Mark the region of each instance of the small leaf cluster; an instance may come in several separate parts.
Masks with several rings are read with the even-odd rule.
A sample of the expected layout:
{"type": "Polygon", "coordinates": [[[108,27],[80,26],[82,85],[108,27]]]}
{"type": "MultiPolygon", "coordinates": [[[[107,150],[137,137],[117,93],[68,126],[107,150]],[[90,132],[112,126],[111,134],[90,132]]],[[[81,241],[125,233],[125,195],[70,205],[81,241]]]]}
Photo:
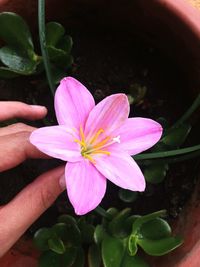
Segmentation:
{"type": "Polygon", "coordinates": [[[42,228],[37,231],[34,236],[34,242],[37,248],[42,251],[39,261],[39,267],[80,267],[85,266],[86,260],[89,267],[98,267],[102,266],[107,267],[129,267],[133,266],[140,267],[148,267],[148,265],[141,257],[137,255],[138,248],[140,248],[149,255],[158,256],[166,254],[182,244],[183,240],[179,237],[173,237],[170,226],[162,217],[166,215],[166,211],[161,211],[150,214],[144,216],[132,215],[129,208],[119,211],[115,208],[110,208],[105,212],[105,216],[100,223],[96,224],[96,217],[92,215],[84,216],[79,219],[76,219],[69,215],[62,215],[58,218],[58,222],[50,228],[42,228]],[[88,254],[87,258],[84,256],[88,254]]]}
{"type": "MultiPolygon", "coordinates": [[[[184,143],[191,130],[191,125],[185,122],[181,124],[174,127],[167,127],[167,123],[165,119],[161,118],[159,122],[164,125],[162,126],[166,126],[166,128],[160,141],[155,145],[153,149],[151,149],[151,152],[162,152],[177,149],[184,143]]],[[[169,163],[166,159],[164,160],[153,160],[148,164],[144,170],[144,174],[146,181],[153,184],[157,184],[162,182],[166,176],[167,172],[169,168],[169,163]]]]}
{"type": "Polygon", "coordinates": [[[104,267],[110,267],[114,266],[119,267],[127,267],[132,266],[143,267],[147,267],[148,265],[143,259],[136,255],[139,247],[149,255],[158,256],[166,254],[173,250],[177,247],[181,245],[183,241],[180,237],[172,237],[171,229],[168,223],[159,216],[165,216],[167,212],[161,211],[143,216],[131,215],[131,209],[127,208],[119,212],[116,208],[111,208],[107,210],[108,219],[103,219],[103,224],[96,226],[94,237],[96,244],[100,246],[104,267]]]}
{"type": "MultiPolygon", "coordinates": [[[[0,39],[6,44],[0,48],[0,77],[5,78],[11,78],[16,77],[20,75],[30,75],[37,74],[41,73],[44,69],[42,56],[37,54],[35,50],[31,33],[29,28],[27,24],[22,17],[14,13],[10,12],[2,12],[0,15],[0,39]]],[[[71,66],[73,62],[73,57],[70,55],[73,43],[71,37],[65,34],[65,30],[63,26],[56,22],[50,22],[46,24],[46,45],[54,75],[54,82],[56,83],[64,76],[64,72],[71,66]]]]}

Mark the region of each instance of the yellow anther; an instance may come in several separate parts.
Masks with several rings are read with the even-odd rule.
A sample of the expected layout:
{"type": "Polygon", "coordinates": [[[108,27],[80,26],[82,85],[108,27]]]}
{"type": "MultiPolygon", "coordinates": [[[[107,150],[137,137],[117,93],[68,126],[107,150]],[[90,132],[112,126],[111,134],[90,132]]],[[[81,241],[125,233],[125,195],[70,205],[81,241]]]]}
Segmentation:
{"type": "Polygon", "coordinates": [[[84,147],[82,148],[87,149],[87,147],[85,142],[77,139],[74,139],[74,143],[75,142],[81,145],[81,147],[84,147]]]}
{"type": "Polygon", "coordinates": [[[100,134],[104,132],[104,131],[105,130],[102,129],[98,130],[98,131],[92,139],[91,138],[90,144],[92,144],[96,141],[100,134]]]}

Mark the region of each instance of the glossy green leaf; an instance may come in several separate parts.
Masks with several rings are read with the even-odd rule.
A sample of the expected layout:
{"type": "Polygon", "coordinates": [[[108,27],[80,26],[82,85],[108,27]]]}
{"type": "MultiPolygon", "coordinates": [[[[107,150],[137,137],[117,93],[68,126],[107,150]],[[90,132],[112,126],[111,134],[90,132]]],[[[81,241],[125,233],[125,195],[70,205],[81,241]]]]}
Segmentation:
{"type": "Polygon", "coordinates": [[[128,245],[129,253],[132,255],[130,256],[135,256],[138,250],[137,243],[138,238],[137,237],[136,235],[130,235],[129,239],[128,240],[128,245]]]}
{"type": "Polygon", "coordinates": [[[49,249],[48,242],[48,241],[53,235],[53,233],[51,229],[49,228],[42,228],[38,230],[34,235],[34,236],[33,240],[35,245],[39,250],[44,251],[49,249]]]}
{"type": "Polygon", "coordinates": [[[48,251],[44,252],[40,257],[39,260],[38,267],[61,267],[61,255],[58,254],[52,251],[48,251]]]}
{"type": "Polygon", "coordinates": [[[148,222],[159,217],[167,216],[166,215],[166,210],[161,210],[150,214],[138,217],[133,223],[132,228],[132,235],[137,235],[138,232],[140,228],[143,224],[148,222]]]}
{"type": "Polygon", "coordinates": [[[89,247],[88,256],[88,264],[89,266],[87,267],[100,267],[101,265],[101,252],[99,246],[95,244],[94,244],[89,247]]]}
{"type": "Polygon", "coordinates": [[[168,253],[181,245],[183,242],[182,238],[178,237],[169,237],[167,238],[166,238],[158,240],[152,240],[143,238],[138,240],[137,242],[147,254],[154,256],[160,256],[168,253]]]}
{"type": "Polygon", "coordinates": [[[67,249],[66,249],[65,253],[62,255],[61,260],[62,263],[60,267],[71,267],[75,261],[77,256],[77,248],[72,247],[67,249]]]}
{"type": "Polygon", "coordinates": [[[106,210],[106,214],[108,215],[109,219],[108,221],[108,219],[104,217],[102,220],[102,224],[105,226],[107,226],[107,225],[110,221],[111,220],[116,216],[119,212],[117,208],[112,207],[106,210]]]}
{"type": "Polygon", "coordinates": [[[11,12],[3,12],[1,13],[0,14],[0,39],[3,39],[8,45],[16,48],[23,49],[28,53],[34,49],[32,41],[32,39],[30,31],[26,23],[23,19],[23,18],[16,14],[11,12]]]}
{"type": "Polygon", "coordinates": [[[60,215],[57,220],[59,223],[73,224],[77,225],[76,219],[73,217],[69,215],[65,214],[61,215],[60,215]]]}
{"type": "Polygon", "coordinates": [[[59,237],[55,236],[51,238],[48,241],[48,243],[49,249],[57,253],[58,254],[63,254],[65,251],[65,247],[63,242],[59,237]]]}
{"type": "Polygon", "coordinates": [[[64,242],[68,247],[73,246],[77,246],[80,244],[81,240],[81,234],[79,229],[77,225],[72,222],[68,222],[70,223],[58,223],[53,226],[52,229],[64,242]]]}
{"type": "Polygon", "coordinates": [[[59,23],[55,22],[50,22],[46,24],[46,44],[52,46],[56,46],[57,44],[61,39],[64,35],[65,31],[64,27],[59,23]]]}
{"type": "Polygon", "coordinates": [[[123,210],[116,215],[113,220],[109,223],[108,228],[110,233],[114,236],[122,238],[126,236],[127,234],[126,229],[124,229],[124,225],[126,220],[130,214],[131,213],[131,209],[129,208],[127,208],[123,210]]]}
{"type": "Polygon", "coordinates": [[[134,202],[137,198],[138,196],[138,192],[134,192],[129,190],[124,189],[120,189],[118,195],[119,193],[119,197],[123,202],[130,203],[134,202]]]}
{"type": "Polygon", "coordinates": [[[190,132],[191,128],[192,127],[188,124],[183,124],[175,128],[170,129],[162,139],[161,141],[165,144],[172,147],[178,147],[182,144],[183,144],[187,137],[190,132]]]}
{"type": "Polygon", "coordinates": [[[104,225],[97,225],[94,232],[94,240],[96,244],[100,244],[106,236],[107,234],[104,227],[102,226],[104,225]]]}
{"type": "Polygon", "coordinates": [[[146,169],[144,171],[145,180],[150,183],[154,184],[161,183],[164,179],[166,176],[168,169],[168,164],[162,163],[154,163],[146,167],[146,169]]]}
{"type": "Polygon", "coordinates": [[[17,52],[13,49],[7,46],[5,46],[0,49],[0,61],[8,67],[9,67],[9,69],[14,71],[17,73],[27,75],[34,73],[36,69],[37,63],[36,61],[31,60],[22,53],[21,52],[15,53],[17,52]]]}
{"type": "Polygon", "coordinates": [[[123,259],[123,263],[122,263],[121,267],[150,267],[143,259],[136,255],[137,256],[132,256],[127,253],[126,253],[123,259]]]}
{"type": "Polygon", "coordinates": [[[73,45],[73,41],[71,37],[71,36],[66,35],[66,36],[63,37],[60,41],[58,45],[58,48],[63,50],[68,54],[70,53],[73,45]]]}
{"type": "Polygon", "coordinates": [[[55,63],[58,67],[61,67],[66,69],[70,67],[72,67],[71,66],[73,62],[73,57],[67,53],[63,50],[56,48],[52,46],[47,46],[47,48],[50,60],[55,63]]]}
{"type": "Polygon", "coordinates": [[[143,237],[148,239],[157,240],[168,237],[172,234],[171,229],[168,223],[164,220],[160,218],[156,218],[143,224],[140,229],[139,232],[140,236],[144,236],[143,237]]]}
{"type": "Polygon", "coordinates": [[[127,218],[124,224],[124,229],[127,233],[128,236],[130,233],[131,233],[133,224],[136,220],[137,219],[141,217],[142,216],[136,215],[131,215],[131,216],[127,218]]]}
{"type": "Polygon", "coordinates": [[[121,240],[110,236],[108,236],[103,240],[102,245],[102,256],[104,267],[111,267],[115,266],[116,267],[120,267],[124,254],[124,246],[121,240]]]}
{"type": "Polygon", "coordinates": [[[77,251],[77,256],[72,266],[70,267],[84,267],[85,265],[85,254],[84,250],[80,247],[77,251]]]}

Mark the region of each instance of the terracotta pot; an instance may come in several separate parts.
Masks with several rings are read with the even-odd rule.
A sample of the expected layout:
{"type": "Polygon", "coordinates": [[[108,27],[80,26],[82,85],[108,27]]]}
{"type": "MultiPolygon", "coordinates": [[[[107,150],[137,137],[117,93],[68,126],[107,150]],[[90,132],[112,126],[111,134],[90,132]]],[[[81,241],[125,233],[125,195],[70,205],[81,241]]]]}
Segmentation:
{"type": "MultiPolygon", "coordinates": [[[[183,0],[109,0],[70,0],[66,1],[46,0],[47,20],[56,20],[66,24],[69,27],[87,28],[89,24],[97,27],[110,27],[116,29],[120,28],[129,32],[136,31],[152,42],[180,64],[180,66],[185,72],[190,82],[190,86],[195,90],[188,94],[196,93],[195,89],[200,87],[200,12],[183,0]]],[[[168,255],[155,260],[151,263],[153,267],[199,267],[198,255],[200,255],[200,203],[199,199],[200,191],[200,184],[198,184],[189,204],[184,209],[175,227],[175,231],[183,235],[185,239],[184,245],[172,253],[168,255]]],[[[13,1],[9,0],[0,0],[0,12],[5,11],[13,11],[23,16],[30,24],[34,32],[37,22],[37,5],[36,1],[26,0],[17,0],[13,1]]],[[[15,246],[11,251],[0,260],[0,267],[19,267],[27,266],[32,267],[37,266],[35,258],[39,255],[35,253],[32,246],[27,247],[32,251],[23,250],[20,242],[17,244],[21,246],[21,250],[15,246]]]]}

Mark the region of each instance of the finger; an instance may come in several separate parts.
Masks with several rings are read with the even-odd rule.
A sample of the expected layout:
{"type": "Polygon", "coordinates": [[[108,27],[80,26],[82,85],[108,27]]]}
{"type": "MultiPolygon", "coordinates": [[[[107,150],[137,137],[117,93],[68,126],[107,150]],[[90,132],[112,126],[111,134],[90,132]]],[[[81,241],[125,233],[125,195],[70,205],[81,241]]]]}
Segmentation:
{"type": "Polygon", "coordinates": [[[14,167],[18,165],[28,158],[47,158],[49,157],[38,150],[38,149],[29,142],[30,132],[26,131],[21,131],[23,132],[20,132],[4,136],[0,136],[0,152],[1,150],[0,157],[0,172],[7,170],[14,167]]]}
{"type": "Polygon", "coordinates": [[[51,206],[58,196],[64,189],[63,183],[64,165],[48,172],[38,177],[35,181],[30,184],[23,190],[8,204],[3,207],[0,211],[0,245],[1,249],[0,252],[0,256],[2,256],[19,238],[27,229],[45,210],[51,206]]]}
{"type": "Polygon", "coordinates": [[[30,126],[23,123],[17,123],[4,127],[0,128],[0,136],[4,136],[6,135],[13,134],[15,133],[24,131],[31,132],[37,128],[35,128],[30,126]]]}
{"type": "Polygon", "coordinates": [[[40,119],[44,117],[47,113],[47,109],[45,107],[36,105],[29,105],[21,102],[13,101],[0,101],[0,121],[6,120],[14,118],[20,118],[32,120],[40,119]]]}

